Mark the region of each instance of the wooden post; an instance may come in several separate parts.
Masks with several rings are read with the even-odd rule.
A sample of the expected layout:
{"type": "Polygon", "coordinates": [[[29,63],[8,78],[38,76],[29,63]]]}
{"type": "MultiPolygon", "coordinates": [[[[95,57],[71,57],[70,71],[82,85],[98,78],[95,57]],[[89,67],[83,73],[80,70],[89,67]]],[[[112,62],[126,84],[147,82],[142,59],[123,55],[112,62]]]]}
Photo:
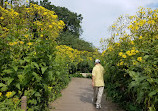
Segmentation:
{"type": "Polygon", "coordinates": [[[24,95],[21,99],[21,109],[25,111],[27,111],[27,97],[25,96],[24,95]]]}

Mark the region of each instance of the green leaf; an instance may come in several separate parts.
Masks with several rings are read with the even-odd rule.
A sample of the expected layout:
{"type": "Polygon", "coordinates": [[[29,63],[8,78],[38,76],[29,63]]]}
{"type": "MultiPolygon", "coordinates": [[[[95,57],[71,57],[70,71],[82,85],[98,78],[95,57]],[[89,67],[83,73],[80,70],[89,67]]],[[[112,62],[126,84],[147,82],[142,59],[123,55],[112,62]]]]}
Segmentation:
{"type": "Polygon", "coordinates": [[[13,78],[8,78],[7,85],[11,85],[9,84],[15,79],[13,78]]]}
{"type": "Polygon", "coordinates": [[[16,71],[18,70],[18,67],[16,66],[12,66],[15,72],[16,71]]]}
{"type": "Polygon", "coordinates": [[[19,60],[19,61],[21,65],[26,62],[24,61],[26,60],[19,60]]]}
{"type": "Polygon", "coordinates": [[[34,76],[38,82],[39,80],[40,82],[41,78],[36,72],[34,72],[31,74],[34,75],[34,76]]]}
{"type": "Polygon", "coordinates": [[[149,58],[149,55],[146,55],[143,57],[145,60],[149,58]]]}
{"type": "Polygon", "coordinates": [[[47,69],[49,67],[42,67],[41,70],[42,70],[42,74],[44,74],[44,73],[47,69]]]}
{"type": "Polygon", "coordinates": [[[150,98],[151,97],[157,94],[158,93],[158,89],[155,90],[149,93],[150,98]]]}
{"type": "Polygon", "coordinates": [[[3,72],[9,74],[13,73],[13,70],[9,69],[7,70],[3,70],[3,72]]]}
{"type": "Polygon", "coordinates": [[[20,83],[16,84],[16,86],[20,91],[20,84],[18,84],[20,83]]]}
{"type": "Polygon", "coordinates": [[[6,85],[10,85],[10,84],[14,79],[15,78],[7,77],[6,78],[2,78],[2,80],[3,80],[8,84],[6,85]]]}
{"type": "Polygon", "coordinates": [[[19,81],[22,82],[24,77],[23,75],[18,75],[19,81]]]}
{"type": "Polygon", "coordinates": [[[0,82],[0,87],[7,86],[5,84],[1,83],[0,82]]]}
{"type": "Polygon", "coordinates": [[[42,95],[38,92],[36,92],[35,95],[36,97],[40,97],[42,95]]]}
{"type": "Polygon", "coordinates": [[[8,87],[7,89],[7,86],[3,86],[1,89],[1,91],[7,91],[8,87]]]}
{"type": "Polygon", "coordinates": [[[29,62],[30,62],[30,58],[24,58],[24,61],[29,62]]]}
{"type": "Polygon", "coordinates": [[[35,62],[30,63],[33,65],[38,69],[39,69],[39,65],[35,62]]]}

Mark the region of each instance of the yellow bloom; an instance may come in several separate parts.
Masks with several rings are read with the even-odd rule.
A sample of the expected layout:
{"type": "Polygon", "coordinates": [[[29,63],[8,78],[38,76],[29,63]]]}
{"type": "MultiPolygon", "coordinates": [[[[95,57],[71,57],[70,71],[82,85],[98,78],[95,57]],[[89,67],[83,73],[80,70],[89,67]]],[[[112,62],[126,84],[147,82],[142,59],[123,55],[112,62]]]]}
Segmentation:
{"type": "Polygon", "coordinates": [[[119,62],[118,64],[117,62],[117,66],[120,66],[119,62]]]}
{"type": "Polygon", "coordinates": [[[24,44],[24,42],[22,41],[18,42],[21,44],[24,44]]]}
{"type": "Polygon", "coordinates": [[[0,17],[1,20],[5,19],[3,18],[5,17],[0,17]]]}
{"type": "Polygon", "coordinates": [[[43,34],[41,34],[40,37],[43,37],[43,34]]]}
{"type": "Polygon", "coordinates": [[[142,36],[140,36],[139,39],[142,39],[142,36]]]}
{"type": "Polygon", "coordinates": [[[16,104],[19,100],[18,98],[13,98],[13,102],[16,104]]]}
{"type": "Polygon", "coordinates": [[[120,46],[120,43],[116,43],[117,46],[120,46]]]}
{"type": "Polygon", "coordinates": [[[54,87],[49,87],[47,88],[51,90],[53,88],[54,87]]]}
{"type": "Polygon", "coordinates": [[[129,25],[128,28],[131,29],[133,28],[133,25],[129,25]]]}
{"type": "Polygon", "coordinates": [[[120,65],[123,65],[125,63],[122,61],[121,60],[120,65]]]}
{"type": "Polygon", "coordinates": [[[52,25],[49,25],[49,28],[52,28],[52,25]]]}
{"type": "Polygon", "coordinates": [[[112,28],[116,28],[117,27],[113,25],[112,28]]]}
{"type": "Polygon", "coordinates": [[[108,50],[111,51],[114,49],[111,47],[109,47],[108,50]]]}
{"type": "Polygon", "coordinates": [[[45,12],[44,11],[43,15],[47,15],[49,13],[45,12]]]}
{"type": "Polygon", "coordinates": [[[14,46],[15,45],[19,42],[14,42],[14,46]]]}
{"type": "Polygon", "coordinates": [[[133,61],[133,65],[136,65],[137,63],[137,61],[133,61]]]}
{"type": "Polygon", "coordinates": [[[142,57],[138,57],[137,59],[140,63],[142,61],[142,57]]]}
{"type": "Polygon", "coordinates": [[[30,42],[26,44],[30,45],[29,46],[33,44],[30,42]]]}
{"type": "Polygon", "coordinates": [[[0,91],[0,96],[2,96],[2,93],[0,91]]]}
{"type": "Polygon", "coordinates": [[[129,42],[133,45],[134,45],[134,42],[133,41],[129,42]]]}
{"type": "Polygon", "coordinates": [[[122,56],[123,54],[123,52],[119,52],[119,56],[122,56]]]}
{"type": "Polygon", "coordinates": [[[7,96],[8,99],[12,94],[12,92],[7,92],[6,96],[7,96]]]}
{"type": "Polygon", "coordinates": [[[122,55],[123,59],[124,58],[128,57],[126,55],[122,55]]]}
{"type": "Polygon", "coordinates": [[[132,56],[132,55],[131,51],[126,51],[126,53],[128,56],[132,56]]]}
{"type": "Polygon", "coordinates": [[[138,49],[137,51],[136,49],[136,53],[139,53],[138,49]]]}
{"type": "Polygon", "coordinates": [[[24,37],[28,38],[28,35],[24,35],[24,37]]]}
{"type": "Polygon", "coordinates": [[[15,44],[12,42],[10,42],[9,45],[12,46],[15,44]]]}

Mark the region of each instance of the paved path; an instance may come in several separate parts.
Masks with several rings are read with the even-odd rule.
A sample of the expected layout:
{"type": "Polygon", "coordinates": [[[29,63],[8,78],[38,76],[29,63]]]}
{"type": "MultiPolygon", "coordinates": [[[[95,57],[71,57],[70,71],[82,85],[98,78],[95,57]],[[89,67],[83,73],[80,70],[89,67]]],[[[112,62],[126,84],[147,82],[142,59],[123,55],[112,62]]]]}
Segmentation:
{"type": "Polygon", "coordinates": [[[62,91],[62,97],[58,98],[56,101],[51,104],[52,108],[51,111],[124,111],[119,109],[118,108],[115,104],[114,104],[110,102],[106,101],[105,96],[105,95],[103,96],[102,103],[102,109],[98,110],[95,107],[92,103],[91,98],[92,100],[93,90],[91,84],[91,79],[83,78],[72,78],[72,80],[69,84],[67,88],[62,91]]]}

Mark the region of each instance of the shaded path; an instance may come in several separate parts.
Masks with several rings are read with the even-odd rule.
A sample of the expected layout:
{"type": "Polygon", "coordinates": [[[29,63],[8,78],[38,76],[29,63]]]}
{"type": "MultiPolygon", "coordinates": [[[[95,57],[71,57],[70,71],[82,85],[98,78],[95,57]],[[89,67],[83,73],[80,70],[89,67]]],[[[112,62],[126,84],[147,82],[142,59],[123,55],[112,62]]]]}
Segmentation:
{"type": "Polygon", "coordinates": [[[105,96],[105,95],[103,96],[102,103],[102,109],[98,110],[95,107],[92,103],[93,90],[91,84],[91,79],[81,78],[72,78],[72,80],[69,84],[67,88],[62,91],[62,97],[58,98],[56,101],[51,104],[52,108],[51,111],[122,111],[124,110],[119,110],[116,105],[110,102],[106,101],[105,96]]]}

